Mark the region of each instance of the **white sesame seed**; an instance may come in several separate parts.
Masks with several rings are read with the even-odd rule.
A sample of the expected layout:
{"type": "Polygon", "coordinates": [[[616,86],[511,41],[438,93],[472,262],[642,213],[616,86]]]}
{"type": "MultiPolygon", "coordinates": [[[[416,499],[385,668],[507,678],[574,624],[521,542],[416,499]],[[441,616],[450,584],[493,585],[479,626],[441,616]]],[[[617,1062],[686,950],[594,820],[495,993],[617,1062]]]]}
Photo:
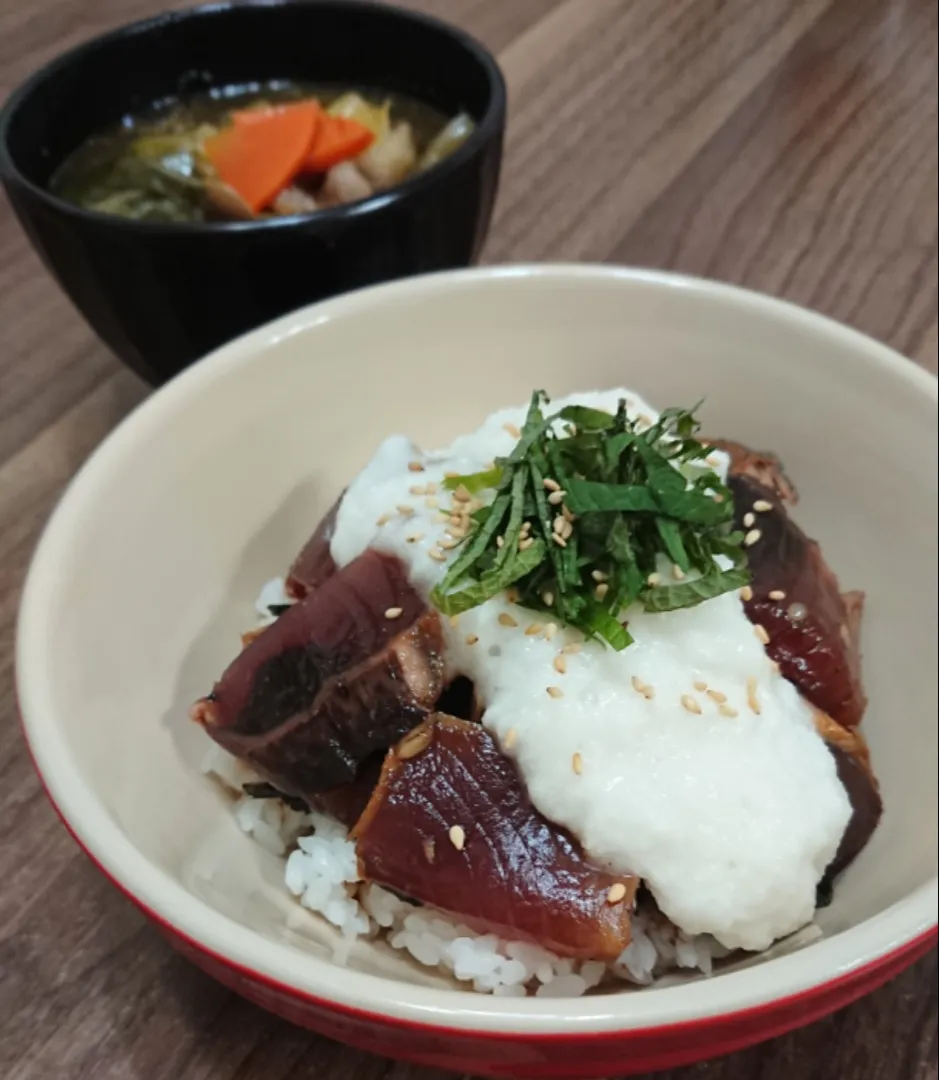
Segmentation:
{"type": "Polygon", "coordinates": [[[594,591],[594,594],[597,600],[603,600],[609,591],[609,585],[605,582],[597,585],[594,591]]]}
{"type": "Polygon", "coordinates": [[[569,539],[573,533],[573,526],[571,520],[565,517],[560,536],[565,539],[569,539]]]}
{"type": "Polygon", "coordinates": [[[438,562],[445,562],[447,557],[444,551],[443,551],[435,547],[428,550],[428,556],[432,559],[438,562]]]}
{"type": "Polygon", "coordinates": [[[503,535],[497,535],[496,539],[496,543],[497,547],[501,549],[504,545],[505,541],[503,535]]]}
{"type": "Polygon", "coordinates": [[[535,622],[529,624],[525,630],[525,636],[535,636],[541,633],[543,628],[541,623],[535,622]]]}
{"type": "Polygon", "coordinates": [[[510,751],[517,741],[517,733],[514,728],[510,728],[502,741],[503,748],[510,751]]]}
{"type": "Polygon", "coordinates": [[[694,689],[700,692],[705,692],[709,689],[707,683],[701,680],[694,680],[693,685],[694,689]]]}
{"type": "Polygon", "coordinates": [[[571,761],[573,772],[578,775],[582,774],[583,768],[583,760],[580,753],[575,752],[572,756],[572,761],[571,761]]]}
{"type": "Polygon", "coordinates": [[[544,488],[550,492],[556,492],[561,490],[561,485],[555,480],[551,478],[544,478],[543,483],[544,488]]]}
{"type": "Polygon", "coordinates": [[[545,606],[549,608],[553,606],[554,600],[554,595],[550,591],[542,592],[541,599],[545,606]]]}
{"type": "Polygon", "coordinates": [[[659,585],[661,581],[661,577],[659,573],[653,572],[647,578],[647,584],[651,587],[655,587],[659,585]]]}
{"type": "Polygon", "coordinates": [[[386,513],[381,515],[376,521],[376,525],[379,527],[385,526],[391,519],[392,515],[386,513]]]}
{"type": "Polygon", "coordinates": [[[534,538],[530,537],[521,537],[518,543],[518,548],[520,551],[524,551],[534,545],[534,538]]]}
{"type": "Polygon", "coordinates": [[[457,477],[462,474],[455,471],[445,471],[443,476],[447,479],[453,479],[457,477]]]}
{"type": "Polygon", "coordinates": [[[747,547],[752,546],[759,541],[762,535],[761,531],[758,529],[752,529],[746,533],[743,543],[747,547]]]}
{"type": "Polygon", "coordinates": [[[437,541],[439,548],[446,550],[451,550],[457,546],[459,542],[456,538],[445,536],[437,541]]]}
{"type": "Polygon", "coordinates": [[[408,470],[412,472],[418,473],[424,471],[424,466],[420,462],[416,461],[412,461],[408,463],[408,470]]]}
{"type": "Polygon", "coordinates": [[[563,690],[556,686],[549,686],[546,688],[548,694],[553,698],[557,699],[563,697],[563,690]]]}
{"type": "Polygon", "coordinates": [[[566,539],[559,534],[555,533],[552,538],[555,543],[559,546],[563,548],[567,548],[567,543],[566,539]]]}
{"type": "Polygon", "coordinates": [[[602,583],[608,581],[608,575],[602,571],[597,569],[592,571],[591,576],[595,582],[602,583]]]}
{"type": "Polygon", "coordinates": [[[460,618],[459,613],[449,616],[449,625],[454,628],[458,626],[460,618]]]}
{"type": "Polygon", "coordinates": [[[518,439],[521,435],[520,429],[515,425],[511,423],[506,423],[502,426],[506,432],[514,438],[518,439]]]}
{"type": "Polygon", "coordinates": [[[576,521],[576,515],[574,515],[566,504],[561,504],[561,511],[563,515],[567,521],[573,524],[574,521],[576,521]]]}
{"type": "Polygon", "coordinates": [[[851,637],[850,632],[846,624],[842,624],[839,629],[840,636],[845,645],[851,645],[851,637]]]}
{"type": "Polygon", "coordinates": [[[419,532],[409,534],[406,538],[406,543],[416,543],[424,538],[424,534],[419,532]]]}
{"type": "Polygon", "coordinates": [[[391,620],[399,618],[403,613],[403,609],[400,607],[391,607],[386,609],[384,613],[385,618],[391,620]]]}
{"type": "Polygon", "coordinates": [[[502,612],[498,617],[498,621],[500,625],[510,628],[518,627],[518,623],[514,617],[508,613],[502,612]]]}
{"type": "Polygon", "coordinates": [[[467,503],[471,501],[471,495],[467,488],[462,483],[453,491],[452,496],[454,500],[460,503],[467,503]]]}
{"type": "Polygon", "coordinates": [[[685,577],[685,573],[679,565],[674,564],[672,568],[672,574],[675,579],[679,581],[683,580],[685,577]]]}
{"type": "Polygon", "coordinates": [[[549,495],[547,500],[550,505],[557,506],[561,504],[566,494],[564,490],[560,489],[554,491],[549,495]]]}
{"type": "Polygon", "coordinates": [[[468,634],[465,639],[465,643],[470,646],[475,645],[479,640],[478,636],[474,634],[468,634]]]}
{"type": "Polygon", "coordinates": [[[436,509],[439,507],[439,503],[438,499],[434,496],[429,496],[425,498],[424,503],[425,506],[430,509],[436,509]]]}
{"type": "Polygon", "coordinates": [[[768,594],[769,598],[773,600],[780,601],[785,599],[786,595],[785,591],[776,589],[777,590],[771,590],[768,594]]]}
{"type": "Polygon", "coordinates": [[[739,714],[737,710],[727,704],[721,703],[719,707],[719,714],[725,717],[732,718],[736,718],[739,714]]]}
{"type": "Polygon", "coordinates": [[[743,525],[747,528],[752,527],[755,523],[756,518],[754,513],[748,511],[743,518],[743,525]]]}
{"type": "Polygon", "coordinates": [[[724,704],[727,700],[727,695],[717,690],[710,688],[706,690],[707,695],[718,704],[724,704]]]}
{"type": "Polygon", "coordinates": [[[422,496],[426,494],[426,487],[423,485],[411,485],[408,490],[410,495],[418,496],[422,496]]]}
{"type": "Polygon", "coordinates": [[[773,509],[772,503],[765,500],[756,500],[753,505],[753,509],[757,512],[767,512],[773,509]]]}
{"type": "Polygon", "coordinates": [[[626,897],[628,891],[626,885],[618,881],[609,888],[607,895],[607,902],[612,905],[619,903],[626,897]]]}
{"type": "Polygon", "coordinates": [[[560,535],[565,527],[566,521],[562,515],[558,515],[553,520],[552,524],[553,532],[560,535]]]}
{"type": "Polygon", "coordinates": [[[757,715],[761,715],[761,710],[757,695],[757,680],[754,676],[747,679],[747,703],[752,712],[757,715]]]}
{"type": "Polygon", "coordinates": [[[686,694],[681,696],[680,700],[682,705],[688,712],[699,715],[702,713],[701,705],[693,696],[686,694]]]}
{"type": "Polygon", "coordinates": [[[428,481],[425,487],[426,494],[432,495],[437,493],[437,486],[436,482],[432,481],[428,481]]]}
{"type": "Polygon", "coordinates": [[[631,678],[631,684],[634,690],[640,694],[644,694],[646,687],[642,680],[638,676],[634,675],[631,678]]]}
{"type": "Polygon", "coordinates": [[[409,760],[426,750],[433,740],[433,729],[419,727],[414,730],[399,743],[395,752],[400,759],[409,760]]]}
{"type": "Polygon", "coordinates": [[[766,629],[761,624],[755,624],[753,628],[754,633],[758,640],[763,644],[768,644],[770,640],[770,636],[766,629]]]}
{"type": "Polygon", "coordinates": [[[520,595],[518,591],[514,586],[507,587],[504,592],[505,599],[510,603],[518,603],[520,599],[520,595]]]}
{"type": "Polygon", "coordinates": [[[749,602],[753,597],[753,593],[752,589],[749,585],[745,585],[739,590],[739,594],[742,600],[749,602]]]}
{"type": "Polygon", "coordinates": [[[581,644],[573,642],[564,646],[561,651],[562,653],[570,655],[576,654],[580,652],[582,648],[581,644]]]}
{"type": "Polygon", "coordinates": [[[567,670],[565,657],[559,654],[553,658],[553,665],[556,671],[561,674],[565,674],[567,670]]]}
{"type": "Polygon", "coordinates": [[[558,630],[557,624],[553,622],[549,622],[545,627],[544,632],[544,636],[546,640],[550,640],[554,637],[558,630]]]}
{"type": "Polygon", "coordinates": [[[397,513],[406,517],[412,516],[415,512],[414,507],[404,504],[400,504],[396,506],[397,513]]]}
{"type": "Polygon", "coordinates": [[[454,848],[458,851],[462,851],[465,845],[465,831],[460,825],[454,825],[449,828],[448,835],[449,839],[454,848]]]}

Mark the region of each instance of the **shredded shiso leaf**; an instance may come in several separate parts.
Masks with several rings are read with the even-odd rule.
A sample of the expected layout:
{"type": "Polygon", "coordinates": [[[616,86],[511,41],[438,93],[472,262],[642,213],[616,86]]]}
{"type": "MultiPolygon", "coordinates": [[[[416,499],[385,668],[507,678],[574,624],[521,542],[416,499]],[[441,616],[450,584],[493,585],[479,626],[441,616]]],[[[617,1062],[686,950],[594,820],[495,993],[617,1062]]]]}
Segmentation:
{"type": "Polygon", "coordinates": [[[578,405],[547,413],[548,395],[534,392],[524,426],[511,453],[483,472],[446,478],[447,489],[490,499],[472,515],[472,527],[442,583],[432,592],[432,601],[444,614],[454,615],[480,605],[510,587],[519,605],[545,613],[620,651],[632,642],[622,615],[634,602],[655,613],[687,608],[746,585],[749,580],[742,533],[732,531],[733,495],[706,461],[711,449],[700,441],[696,409],[667,409],[651,427],[629,417],[623,400],[614,414],[578,405]],[[673,570],[667,575],[658,572],[663,558],[673,570]]]}

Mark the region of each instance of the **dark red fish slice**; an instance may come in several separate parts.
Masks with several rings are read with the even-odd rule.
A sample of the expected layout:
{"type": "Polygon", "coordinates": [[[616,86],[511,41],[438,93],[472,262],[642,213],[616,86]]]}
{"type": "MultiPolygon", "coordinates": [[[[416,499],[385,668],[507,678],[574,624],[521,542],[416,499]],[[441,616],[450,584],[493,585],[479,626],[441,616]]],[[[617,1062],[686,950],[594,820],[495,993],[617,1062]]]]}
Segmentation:
{"type": "Polygon", "coordinates": [[[286,592],[293,599],[299,600],[323,583],[336,572],[337,568],[330,551],[330,545],[335,527],[342,496],[341,495],[319,524],[290,567],[286,582],[286,592]]]}
{"type": "Polygon", "coordinates": [[[630,918],[639,881],[633,876],[616,876],[589,863],[573,837],[534,810],[514,764],[502,754],[494,739],[480,725],[436,713],[403,739],[386,757],[379,785],[354,831],[363,878],[456,916],[475,929],[491,931],[510,938],[531,940],[562,955],[614,960],[630,941],[630,918]]]}
{"type": "Polygon", "coordinates": [[[210,694],[193,707],[192,715],[219,745],[253,766],[284,793],[310,800],[318,794],[355,779],[359,765],[377,751],[386,750],[426,716],[440,696],[443,683],[442,637],[439,619],[410,587],[401,561],[370,550],[289,609],[237,656],[210,694]]]}
{"type": "Polygon", "coordinates": [[[714,440],[708,439],[706,444],[726,452],[730,458],[729,475],[747,476],[773,491],[773,495],[785,503],[793,505],[798,502],[798,492],[785,473],[780,459],[770,452],[753,450],[739,443],[728,440],[714,440]]]}
{"type": "Polygon", "coordinates": [[[842,727],[825,714],[815,712],[815,726],[826,742],[835,760],[838,775],[848,795],[852,810],[852,815],[834,859],[826,871],[826,878],[831,880],[851,863],[868,843],[882,816],[883,806],[878,784],[870,766],[869,755],[866,744],[860,732],[842,727]]]}
{"type": "Polygon", "coordinates": [[[768,634],[767,654],[779,664],[781,672],[813,704],[841,725],[850,728],[860,724],[866,704],[860,673],[859,631],[864,599],[862,592],[840,593],[837,578],[827,564],[817,543],[807,537],[788,515],[785,504],[794,504],[798,497],[778,458],[767,452],[754,451],[730,440],[707,440],[731,456],[729,484],[735,499],[735,527],[746,532],[757,528],[760,538],[748,548],[748,564],[753,575],[752,596],[744,605],[751,622],[762,626],[768,634]],[[767,503],[773,508],[767,512],[752,509],[767,503]],[[784,593],[781,598],[770,597],[770,593],[784,593]]]}
{"type": "Polygon", "coordinates": [[[768,635],[767,654],[779,664],[781,673],[800,690],[804,697],[842,726],[851,728],[860,724],[866,704],[860,677],[860,657],[857,635],[862,595],[849,593],[850,608],[819,548],[790,518],[776,493],[747,475],[730,476],[728,483],[734,495],[736,527],[756,537],[747,549],[752,595],[744,604],[749,620],[763,627],[768,635]],[[770,510],[753,510],[768,505],[770,510]]]}
{"type": "Polygon", "coordinates": [[[335,818],[351,830],[364,812],[379,781],[385,754],[381,752],[360,763],[354,781],[338,786],[314,796],[311,801],[312,808],[335,818]]]}

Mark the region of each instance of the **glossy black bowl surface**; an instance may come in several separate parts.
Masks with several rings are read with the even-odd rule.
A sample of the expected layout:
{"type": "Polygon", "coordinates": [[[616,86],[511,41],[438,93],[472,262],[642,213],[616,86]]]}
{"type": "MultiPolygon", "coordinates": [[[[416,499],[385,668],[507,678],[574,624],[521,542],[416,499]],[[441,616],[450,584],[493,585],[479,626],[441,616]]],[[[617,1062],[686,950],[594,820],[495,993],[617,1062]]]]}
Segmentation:
{"type": "Polygon", "coordinates": [[[121,359],[151,383],[161,383],[216,346],[283,313],[329,295],[397,277],[468,265],[477,258],[489,225],[499,175],[506,109],[505,84],[492,54],[465,33],[434,19],[381,4],[346,0],[274,0],[270,2],[228,3],[168,13],[98,37],[52,62],[15,91],[0,114],[0,176],[21,223],[50,271],[99,335],[121,359]],[[78,208],[50,194],[46,187],[54,170],[87,137],[157,101],[188,92],[276,79],[369,86],[410,95],[451,116],[464,109],[477,121],[477,130],[455,154],[433,169],[368,200],[308,216],[213,224],[139,223],[78,208]]]}

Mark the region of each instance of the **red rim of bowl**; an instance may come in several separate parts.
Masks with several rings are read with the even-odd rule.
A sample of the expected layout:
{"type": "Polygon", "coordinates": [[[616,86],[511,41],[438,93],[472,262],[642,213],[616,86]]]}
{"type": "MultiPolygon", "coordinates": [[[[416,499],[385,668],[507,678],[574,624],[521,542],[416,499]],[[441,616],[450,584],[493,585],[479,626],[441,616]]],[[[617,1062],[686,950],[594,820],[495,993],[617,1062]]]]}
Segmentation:
{"type": "MultiPolygon", "coordinates": [[[[624,1039],[639,1035],[671,1036],[705,1030],[718,1022],[740,1022],[767,1017],[789,1005],[806,1005],[804,1024],[850,1002],[837,999],[815,1011],[810,1008],[818,999],[831,996],[840,988],[856,984],[860,986],[857,998],[875,987],[867,986],[867,977],[884,968],[884,982],[936,946],[939,941],[939,927],[934,927],[911,939],[903,945],[860,967],[804,991],[782,997],[748,1008],[698,1019],[611,1032],[581,1033],[530,1033],[472,1030],[474,1038],[494,1041],[515,1040],[529,1042],[533,1040],[556,1043],[589,1043],[601,1035],[621,1035],[624,1039]]],[[[21,730],[34,768],[48,800],[70,836],[96,869],[127,899],[163,931],[244,978],[291,997],[352,1018],[405,1030],[418,1029],[429,1034],[467,1036],[467,1030],[405,1019],[368,1011],[320,997],[277,980],[215,951],[191,936],[150,907],[108,871],[82,841],[53,797],[38,764],[23,721],[22,711],[17,709],[21,730]]]]}

